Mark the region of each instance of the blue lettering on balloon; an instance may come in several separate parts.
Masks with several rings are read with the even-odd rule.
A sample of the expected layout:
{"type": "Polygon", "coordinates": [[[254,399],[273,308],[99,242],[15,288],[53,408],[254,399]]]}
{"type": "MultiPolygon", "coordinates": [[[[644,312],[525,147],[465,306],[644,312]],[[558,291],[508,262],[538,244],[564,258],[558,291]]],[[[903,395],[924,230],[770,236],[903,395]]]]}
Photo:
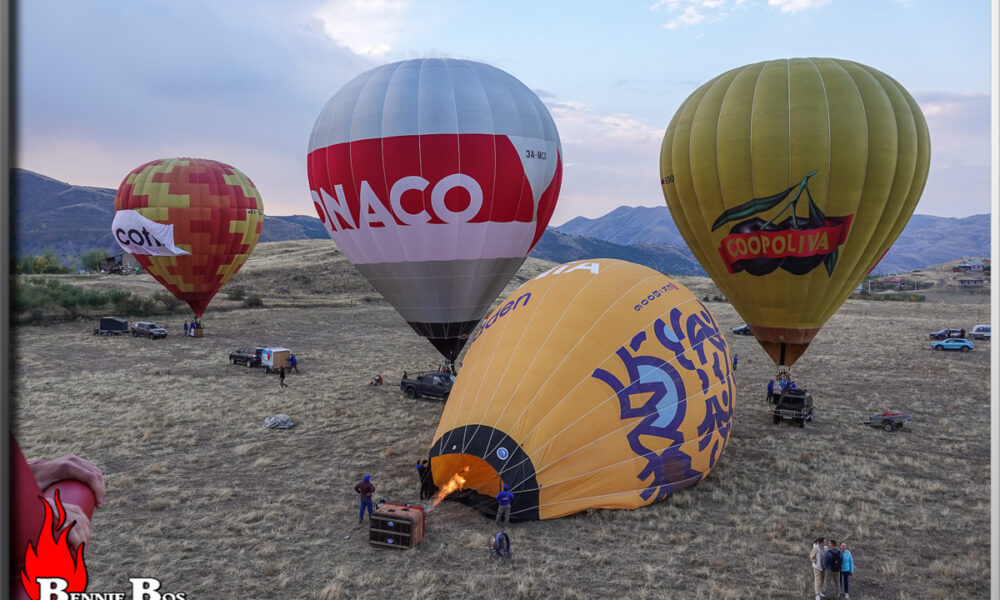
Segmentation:
{"type": "Polygon", "coordinates": [[[699,311],[686,317],[676,307],[669,312],[669,324],[658,318],[653,324],[654,342],[649,340],[645,331],[640,332],[615,352],[627,372],[628,381],[622,381],[605,369],[597,368],[591,375],[609,386],[618,398],[621,419],[641,419],[626,437],[633,452],[648,462],[637,477],[648,485],[639,495],[645,500],[661,500],[679,489],[698,482],[704,474],[692,468],[690,456],[680,449],[686,440],[678,428],[684,419],[687,405],[687,391],[678,369],[696,372],[701,386],[701,393],[706,395],[712,392],[708,369],[725,387],[706,399],[706,415],[697,428],[699,436],[699,449],[703,451],[710,446],[709,468],[714,465],[730,431],[733,406],[733,385],[728,366],[730,362],[727,348],[712,314],[704,307],[699,311]],[[642,438],[647,436],[668,440],[671,444],[658,454],[642,443],[642,438]],[[667,350],[670,360],[657,356],[663,349],[667,350]],[[692,359],[685,354],[693,350],[692,359]]]}

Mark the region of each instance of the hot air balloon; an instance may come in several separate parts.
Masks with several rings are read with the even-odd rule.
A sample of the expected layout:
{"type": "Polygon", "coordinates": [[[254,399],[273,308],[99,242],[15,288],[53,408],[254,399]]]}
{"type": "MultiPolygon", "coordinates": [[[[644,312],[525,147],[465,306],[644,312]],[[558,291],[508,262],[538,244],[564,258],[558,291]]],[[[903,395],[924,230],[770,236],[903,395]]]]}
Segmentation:
{"type": "Polygon", "coordinates": [[[448,59],[416,59],[384,65],[357,76],[332,97],[317,118],[309,143],[308,172],[314,207],[331,237],[352,263],[420,335],[429,339],[441,354],[453,362],[476,325],[542,235],[555,207],[561,180],[561,147],[555,124],[541,100],[521,82],[499,69],[472,61],[448,59]]]}
{"type": "Polygon", "coordinates": [[[116,215],[111,230],[121,247],[134,255],[143,268],[177,298],[187,303],[199,319],[217,292],[245,263],[260,237],[263,223],[263,205],[257,189],[247,176],[234,167],[213,160],[192,158],[172,158],[151,161],[136,168],[127,175],[119,187],[115,200],[116,215]]]}
{"type": "Polygon", "coordinates": [[[792,365],[827,321],[894,242],[911,215],[924,188],[931,154],[927,125],[917,103],[896,81],[879,71],[856,62],[827,58],[799,58],[756,63],[729,71],[701,86],[679,107],[664,136],[660,159],[661,185],[673,219],[693,253],[746,322],[779,369],[792,365]]]}
{"type": "Polygon", "coordinates": [[[651,504],[701,480],[720,458],[730,434],[735,396],[729,349],[711,312],[685,286],[647,267],[610,258],[561,264],[521,286],[479,326],[462,361],[461,370],[441,417],[429,455],[434,484],[466,490],[455,495],[485,511],[504,483],[515,493],[510,518],[522,520],[551,519],[591,508],[635,508],[651,504]]]}

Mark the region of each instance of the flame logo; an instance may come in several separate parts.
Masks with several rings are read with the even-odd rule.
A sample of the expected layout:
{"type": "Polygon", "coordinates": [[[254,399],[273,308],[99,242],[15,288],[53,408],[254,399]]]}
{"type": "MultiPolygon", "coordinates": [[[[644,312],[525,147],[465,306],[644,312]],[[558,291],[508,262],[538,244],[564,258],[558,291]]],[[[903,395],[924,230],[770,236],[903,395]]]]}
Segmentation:
{"type": "Polygon", "coordinates": [[[64,592],[85,592],[87,583],[87,575],[83,555],[84,544],[80,544],[74,556],[67,537],[69,532],[75,525],[75,520],[56,537],[56,533],[65,523],[66,515],[57,489],[54,500],[58,511],[58,523],[53,524],[53,512],[48,502],[40,496],[39,499],[45,507],[45,517],[38,538],[36,548],[29,542],[25,557],[25,566],[21,573],[22,584],[29,597],[33,600],[40,600],[40,588],[37,578],[60,578],[68,582],[64,592]]]}
{"type": "Polygon", "coordinates": [[[466,479],[463,475],[469,471],[469,466],[465,466],[460,472],[453,475],[444,486],[442,486],[432,500],[429,508],[432,508],[436,506],[450,494],[456,490],[460,490],[466,481],[466,479]]]}

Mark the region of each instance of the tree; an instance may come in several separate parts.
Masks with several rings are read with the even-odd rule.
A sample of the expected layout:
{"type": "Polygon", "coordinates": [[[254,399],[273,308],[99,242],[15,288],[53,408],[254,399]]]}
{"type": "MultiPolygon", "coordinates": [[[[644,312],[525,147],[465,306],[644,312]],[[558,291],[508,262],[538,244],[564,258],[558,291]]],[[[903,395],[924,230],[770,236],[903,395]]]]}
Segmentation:
{"type": "Polygon", "coordinates": [[[95,248],[86,251],[79,258],[80,263],[83,268],[92,271],[99,271],[107,252],[104,250],[95,248]]]}

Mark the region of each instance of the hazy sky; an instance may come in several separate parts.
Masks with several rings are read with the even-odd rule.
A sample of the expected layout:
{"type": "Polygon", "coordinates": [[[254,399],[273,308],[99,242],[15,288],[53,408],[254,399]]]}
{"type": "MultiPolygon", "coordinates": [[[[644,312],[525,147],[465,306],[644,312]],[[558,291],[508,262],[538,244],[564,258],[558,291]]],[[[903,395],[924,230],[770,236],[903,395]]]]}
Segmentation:
{"type": "Polygon", "coordinates": [[[621,205],[662,206],[658,167],[659,147],[666,127],[681,102],[702,83],[731,68],[762,60],[806,56],[845,58],[866,64],[893,76],[918,100],[928,121],[932,143],[931,174],[916,213],[960,217],[990,212],[990,2],[982,0],[647,0],[641,2],[385,0],[24,0],[17,3],[16,165],[73,184],[115,188],[132,168],[157,157],[194,156],[220,160],[242,169],[260,189],[267,215],[315,214],[309,196],[305,160],[309,135],[323,105],[347,81],[373,66],[405,59],[430,56],[474,59],[505,70],[536,91],[550,109],[560,133],[565,163],[562,193],[551,224],[558,225],[575,216],[598,217],[621,205]]]}

